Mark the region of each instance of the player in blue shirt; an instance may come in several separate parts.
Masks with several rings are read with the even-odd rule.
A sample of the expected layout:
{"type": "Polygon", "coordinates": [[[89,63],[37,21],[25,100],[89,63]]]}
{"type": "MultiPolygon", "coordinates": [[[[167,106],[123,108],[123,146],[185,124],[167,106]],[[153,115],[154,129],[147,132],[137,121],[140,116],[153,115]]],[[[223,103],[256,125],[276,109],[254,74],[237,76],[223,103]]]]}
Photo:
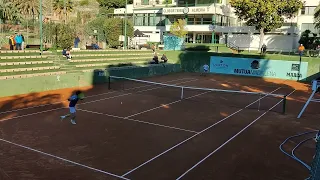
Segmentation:
{"type": "Polygon", "coordinates": [[[205,64],[203,67],[203,71],[202,75],[204,76],[208,73],[209,69],[209,65],[205,64]]]}
{"type": "Polygon", "coordinates": [[[71,122],[74,126],[76,123],[76,119],[75,121],[76,115],[76,109],[75,107],[79,99],[82,100],[83,100],[82,93],[81,91],[76,91],[75,94],[74,94],[68,99],[69,103],[69,106],[70,114],[62,116],[61,115],[61,120],[62,120],[70,116],[71,116],[71,122]]]}

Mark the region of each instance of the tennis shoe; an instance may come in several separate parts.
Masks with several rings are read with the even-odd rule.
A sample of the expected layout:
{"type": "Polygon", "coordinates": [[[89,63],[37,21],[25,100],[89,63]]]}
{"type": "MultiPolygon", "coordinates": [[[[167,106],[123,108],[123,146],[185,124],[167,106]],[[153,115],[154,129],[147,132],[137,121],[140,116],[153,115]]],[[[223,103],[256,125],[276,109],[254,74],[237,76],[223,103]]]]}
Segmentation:
{"type": "Polygon", "coordinates": [[[75,120],[72,120],[71,118],[71,124],[76,125],[76,124],[75,120]]]}
{"type": "Polygon", "coordinates": [[[60,116],[61,122],[64,118],[65,120],[65,116],[60,116]]]}

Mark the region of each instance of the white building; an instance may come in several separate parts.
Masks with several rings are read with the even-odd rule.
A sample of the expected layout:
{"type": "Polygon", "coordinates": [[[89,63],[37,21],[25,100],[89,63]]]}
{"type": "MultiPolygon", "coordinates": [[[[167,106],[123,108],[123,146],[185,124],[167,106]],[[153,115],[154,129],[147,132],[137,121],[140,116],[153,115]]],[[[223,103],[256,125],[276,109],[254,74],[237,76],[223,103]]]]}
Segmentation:
{"type": "MultiPolygon", "coordinates": [[[[230,43],[243,49],[257,50],[259,46],[259,32],[253,27],[248,27],[238,20],[227,1],[229,0],[186,0],[188,1],[177,0],[168,5],[160,0],[134,0],[132,5],[127,5],[127,15],[133,17],[134,27],[150,37],[146,37],[136,38],[136,42],[140,43],[151,42],[162,42],[164,34],[170,32],[170,27],[172,23],[178,19],[186,19],[187,23],[188,35],[185,41],[188,43],[222,43],[220,44],[230,43]]],[[[285,20],[284,26],[272,32],[266,33],[264,41],[270,51],[291,51],[298,47],[299,34],[307,29],[317,33],[319,32],[314,29],[313,18],[313,14],[316,7],[319,3],[319,0],[307,0],[304,7],[295,18],[285,20]]],[[[115,9],[114,14],[121,16],[125,14],[125,8],[115,9]]]]}

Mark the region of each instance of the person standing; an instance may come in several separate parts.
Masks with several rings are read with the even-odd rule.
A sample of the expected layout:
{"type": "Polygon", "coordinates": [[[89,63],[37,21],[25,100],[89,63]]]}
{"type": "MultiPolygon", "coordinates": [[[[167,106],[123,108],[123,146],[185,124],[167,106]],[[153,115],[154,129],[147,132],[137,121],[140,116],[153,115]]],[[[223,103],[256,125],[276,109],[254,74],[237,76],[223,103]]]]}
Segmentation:
{"type": "Polygon", "coordinates": [[[17,50],[21,50],[22,41],[22,37],[20,32],[19,34],[15,36],[16,46],[16,48],[17,50]]]}
{"type": "Polygon", "coordinates": [[[10,50],[14,50],[15,42],[14,37],[15,36],[11,35],[10,34],[9,41],[10,50]]]}
{"type": "Polygon", "coordinates": [[[302,45],[304,44],[300,44],[299,49],[298,47],[299,55],[302,56],[305,49],[306,48],[302,45]]]}
{"type": "Polygon", "coordinates": [[[74,47],[77,48],[78,48],[78,47],[80,40],[79,36],[76,36],[75,40],[74,41],[74,47]]]}
{"type": "Polygon", "coordinates": [[[22,33],[21,35],[22,39],[21,50],[24,50],[25,40],[24,36],[23,35],[22,33]]]}

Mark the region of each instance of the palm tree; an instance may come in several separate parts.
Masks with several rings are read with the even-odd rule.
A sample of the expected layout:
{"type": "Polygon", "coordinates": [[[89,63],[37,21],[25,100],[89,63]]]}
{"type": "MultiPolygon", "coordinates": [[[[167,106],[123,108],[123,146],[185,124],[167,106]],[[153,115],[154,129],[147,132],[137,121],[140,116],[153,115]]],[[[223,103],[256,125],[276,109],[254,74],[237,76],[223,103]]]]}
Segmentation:
{"type": "Polygon", "coordinates": [[[21,17],[17,7],[16,7],[12,1],[8,0],[0,0],[0,19],[1,19],[5,22],[7,20],[11,21],[16,20],[20,20],[21,17]]]}
{"type": "Polygon", "coordinates": [[[39,14],[40,3],[39,5],[39,0],[15,0],[15,3],[19,10],[22,15],[28,16],[32,16],[33,20],[34,19],[36,15],[37,18],[39,14]]]}
{"type": "Polygon", "coordinates": [[[66,21],[68,14],[73,11],[73,2],[70,0],[54,0],[53,5],[53,9],[60,17],[61,18],[64,13],[66,17],[65,21],[66,21]],[[65,13],[64,11],[65,9],[65,13]]]}

